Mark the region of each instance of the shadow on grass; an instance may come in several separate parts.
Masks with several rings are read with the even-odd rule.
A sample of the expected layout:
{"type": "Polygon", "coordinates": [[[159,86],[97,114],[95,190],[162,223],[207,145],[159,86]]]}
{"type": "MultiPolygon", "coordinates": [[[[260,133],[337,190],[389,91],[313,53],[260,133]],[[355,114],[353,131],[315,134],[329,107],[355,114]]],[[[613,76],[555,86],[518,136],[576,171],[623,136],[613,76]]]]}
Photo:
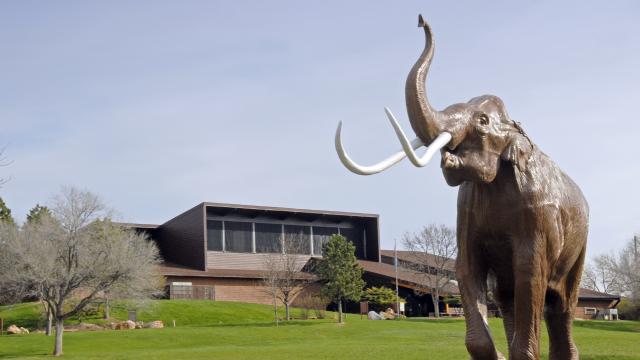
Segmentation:
{"type": "Polygon", "coordinates": [[[573,325],[577,328],[584,328],[589,329],[609,331],[628,332],[640,333],[640,322],[614,321],[601,321],[596,320],[592,321],[575,321],[573,325]]]}
{"type": "MultiPolygon", "coordinates": [[[[25,356],[25,354],[21,352],[7,353],[0,351],[0,358],[5,359],[23,359],[25,356]]],[[[30,357],[38,357],[43,356],[41,357],[51,356],[51,352],[37,352],[27,355],[30,357]]]]}
{"type": "Polygon", "coordinates": [[[449,318],[407,318],[399,321],[419,322],[423,322],[437,324],[459,324],[464,322],[464,318],[453,318],[455,319],[449,318]]]}
{"type": "Polygon", "coordinates": [[[637,360],[638,358],[637,356],[621,355],[609,355],[605,356],[599,355],[584,355],[580,354],[580,359],[583,360],[600,360],[605,359],[610,360],[608,359],[617,360],[637,360]]]}

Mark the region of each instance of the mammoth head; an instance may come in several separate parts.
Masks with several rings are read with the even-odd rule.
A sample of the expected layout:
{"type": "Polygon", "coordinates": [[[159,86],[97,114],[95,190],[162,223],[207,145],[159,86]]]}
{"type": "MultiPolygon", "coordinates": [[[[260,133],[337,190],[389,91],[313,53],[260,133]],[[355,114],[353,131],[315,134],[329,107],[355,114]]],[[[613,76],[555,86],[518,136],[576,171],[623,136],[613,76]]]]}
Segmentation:
{"type": "Polygon", "coordinates": [[[525,170],[533,145],[518,124],[510,119],[501,100],[496,96],[486,95],[474,98],[466,103],[452,105],[441,111],[434,110],[429,103],[425,88],[426,77],[433,55],[434,47],[431,29],[419,16],[419,26],[424,28],[426,41],[424,50],[407,77],[405,92],[408,116],[413,130],[417,137],[410,142],[389,108],[384,108],[402,146],[403,150],[372,166],[362,166],[355,163],[345,152],[341,139],[342,122],[338,126],[335,141],[336,149],[341,160],[346,167],[353,172],[362,175],[371,175],[386,169],[407,157],[415,166],[424,167],[438,150],[443,154],[441,165],[447,184],[454,186],[466,181],[477,181],[489,183],[496,177],[501,161],[511,162],[520,172],[525,170]],[[415,150],[426,145],[426,152],[421,156],[417,155],[415,150]]]}

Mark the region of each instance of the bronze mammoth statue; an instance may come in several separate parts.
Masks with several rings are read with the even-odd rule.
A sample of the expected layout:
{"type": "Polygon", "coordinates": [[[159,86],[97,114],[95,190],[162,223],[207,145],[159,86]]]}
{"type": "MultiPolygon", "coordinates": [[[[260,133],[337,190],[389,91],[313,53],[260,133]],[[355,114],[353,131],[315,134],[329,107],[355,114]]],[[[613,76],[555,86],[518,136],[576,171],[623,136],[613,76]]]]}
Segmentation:
{"type": "Polygon", "coordinates": [[[577,185],[545,154],[531,141],[521,126],[510,118],[501,99],[490,95],[476,97],[466,103],[454,104],[441,111],[431,108],[426,95],[425,80],[433,56],[434,46],[430,27],[419,17],[419,26],[424,28],[426,39],[424,50],[409,74],[406,83],[406,104],[409,119],[417,138],[410,142],[388,108],[386,112],[402,145],[403,150],[372,166],[359,166],[344,151],[341,139],[341,123],[336,133],[336,149],[344,165],[356,174],[367,175],[377,173],[408,157],[415,166],[424,166],[437,150],[442,152],[441,168],[447,183],[452,186],[459,186],[457,222],[458,255],[456,261],[456,274],[463,300],[466,324],[466,346],[473,359],[500,359],[505,357],[496,350],[487,321],[487,290],[492,291],[501,311],[508,340],[510,359],[538,359],[541,318],[544,313],[550,340],[550,359],[578,359],[578,352],[571,336],[572,321],[585,254],[588,228],[588,205],[577,185]],[[414,150],[429,143],[425,154],[419,156],[414,150]],[[495,284],[495,288],[488,289],[488,284],[495,284]]]}

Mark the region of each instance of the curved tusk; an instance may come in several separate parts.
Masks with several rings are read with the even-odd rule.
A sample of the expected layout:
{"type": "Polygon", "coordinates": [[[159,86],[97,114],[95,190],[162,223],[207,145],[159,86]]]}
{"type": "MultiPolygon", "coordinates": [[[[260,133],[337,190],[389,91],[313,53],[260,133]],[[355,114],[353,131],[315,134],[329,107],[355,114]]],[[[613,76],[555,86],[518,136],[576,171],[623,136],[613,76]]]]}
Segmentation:
{"type": "Polygon", "coordinates": [[[448,144],[452,137],[450,133],[446,132],[441,132],[433,142],[428,146],[424,155],[420,157],[415,153],[413,145],[414,141],[410,143],[402,129],[389,108],[385,107],[385,111],[396,133],[405,153],[413,164],[418,167],[423,167],[429,162],[435,153],[448,144]]]}
{"type": "MultiPolygon", "coordinates": [[[[356,163],[349,157],[344,149],[341,139],[341,132],[342,122],[340,121],[337,128],[335,138],[335,147],[339,157],[344,166],[352,172],[361,175],[370,175],[378,173],[396,164],[407,156],[406,151],[400,151],[390,156],[379,163],[369,166],[363,166],[356,163]]],[[[417,149],[425,144],[417,138],[409,145],[414,149],[417,149]]]]}

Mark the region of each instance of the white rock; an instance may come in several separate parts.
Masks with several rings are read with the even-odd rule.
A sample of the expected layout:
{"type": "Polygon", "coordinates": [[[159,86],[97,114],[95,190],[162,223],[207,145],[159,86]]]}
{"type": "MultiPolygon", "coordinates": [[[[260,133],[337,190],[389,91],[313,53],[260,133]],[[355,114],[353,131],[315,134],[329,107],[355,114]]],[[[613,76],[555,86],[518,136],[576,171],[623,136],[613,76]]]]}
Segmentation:
{"type": "Polygon", "coordinates": [[[384,318],[380,315],[374,311],[369,311],[368,314],[368,319],[373,320],[383,320],[384,318]]]}

